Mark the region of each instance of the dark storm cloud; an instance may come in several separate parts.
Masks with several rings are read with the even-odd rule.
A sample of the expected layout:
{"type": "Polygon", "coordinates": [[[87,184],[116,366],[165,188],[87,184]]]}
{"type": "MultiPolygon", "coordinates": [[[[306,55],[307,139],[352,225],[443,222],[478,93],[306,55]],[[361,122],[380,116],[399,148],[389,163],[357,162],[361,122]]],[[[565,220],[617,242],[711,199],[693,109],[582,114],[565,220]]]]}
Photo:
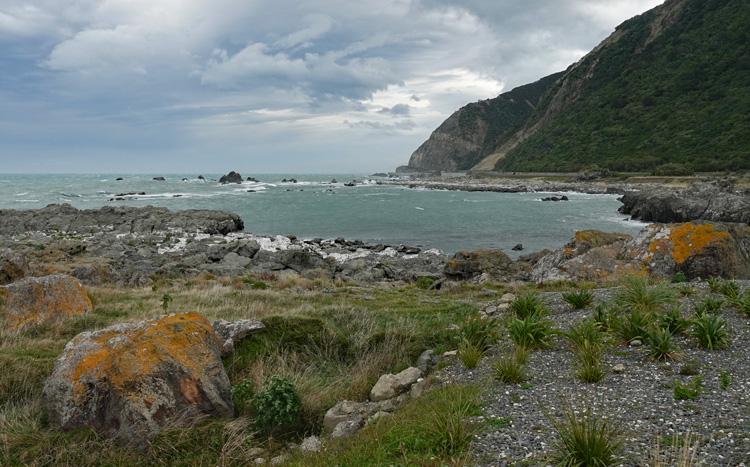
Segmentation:
{"type": "Polygon", "coordinates": [[[324,150],[329,170],[383,169],[402,162],[442,119],[467,101],[491,97],[502,91],[567,67],[606,36],[619,22],[658,4],[660,0],[342,0],[3,0],[0,11],[0,157],[6,170],[35,170],[46,161],[76,153],[69,171],[115,169],[123,153],[159,151],[159,159],[144,157],[141,170],[161,170],[187,158],[209,170],[215,165],[242,162],[253,148],[273,148],[279,156],[270,161],[260,156],[245,163],[269,171],[305,169],[301,160],[309,159],[311,168],[324,150]],[[352,147],[361,147],[353,158],[352,147]]]}

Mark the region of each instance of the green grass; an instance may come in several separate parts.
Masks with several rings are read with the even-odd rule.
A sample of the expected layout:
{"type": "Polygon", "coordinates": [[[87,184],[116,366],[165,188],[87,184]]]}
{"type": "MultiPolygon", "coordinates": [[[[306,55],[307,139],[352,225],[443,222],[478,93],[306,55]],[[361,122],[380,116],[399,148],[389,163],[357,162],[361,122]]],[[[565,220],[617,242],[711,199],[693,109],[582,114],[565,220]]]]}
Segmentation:
{"type": "Polygon", "coordinates": [[[474,435],[482,427],[471,422],[468,418],[480,415],[477,388],[464,386],[447,386],[427,393],[422,397],[411,402],[391,416],[381,419],[376,423],[368,426],[352,438],[332,440],[323,453],[294,457],[288,465],[308,467],[338,465],[357,466],[410,465],[464,465],[468,463],[467,450],[474,435]]]}
{"type": "Polygon", "coordinates": [[[658,317],[658,324],[663,329],[674,335],[679,334],[684,334],[688,329],[690,325],[690,321],[684,318],[680,309],[676,306],[669,309],[669,310],[658,317]]]}
{"type": "Polygon", "coordinates": [[[646,312],[639,308],[634,308],[632,311],[624,316],[619,316],[614,320],[613,325],[616,335],[624,342],[629,343],[637,339],[643,341],[646,337],[653,324],[653,318],[651,314],[646,312]]]}
{"type": "Polygon", "coordinates": [[[700,316],[706,314],[716,314],[720,313],[724,305],[724,300],[717,298],[708,296],[697,305],[694,311],[695,315],[700,316]]]}
{"type": "Polygon", "coordinates": [[[510,354],[502,356],[493,366],[495,380],[496,379],[506,384],[519,384],[525,382],[528,378],[525,367],[526,360],[525,349],[520,349],[521,355],[517,351],[510,354]]]}
{"type": "Polygon", "coordinates": [[[604,370],[601,361],[601,349],[599,346],[586,342],[583,346],[579,347],[576,352],[576,369],[575,374],[578,379],[585,383],[598,383],[604,378],[604,370]]]}
{"type": "Polygon", "coordinates": [[[477,367],[484,354],[483,350],[473,344],[467,340],[463,340],[459,345],[457,356],[466,369],[473,369],[477,367]]]}
{"type": "Polygon", "coordinates": [[[730,386],[732,382],[732,377],[730,373],[726,370],[722,369],[719,373],[719,383],[720,389],[725,390],[727,390],[730,386]]]}
{"type": "Polygon", "coordinates": [[[605,344],[606,334],[601,330],[601,326],[595,319],[584,319],[574,325],[567,331],[563,334],[575,350],[579,350],[588,346],[601,347],[605,344]]]}
{"type": "Polygon", "coordinates": [[[590,290],[582,289],[575,292],[563,293],[562,296],[563,300],[569,304],[573,309],[577,310],[586,308],[590,306],[593,302],[593,296],[590,290]]]}
{"type": "Polygon", "coordinates": [[[571,408],[564,410],[563,418],[554,422],[554,426],[558,437],[552,461],[559,466],[606,466],[615,465],[616,457],[622,446],[621,434],[606,419],[598,418],[589,411],[585,411],[578,416],[571,408]]]}

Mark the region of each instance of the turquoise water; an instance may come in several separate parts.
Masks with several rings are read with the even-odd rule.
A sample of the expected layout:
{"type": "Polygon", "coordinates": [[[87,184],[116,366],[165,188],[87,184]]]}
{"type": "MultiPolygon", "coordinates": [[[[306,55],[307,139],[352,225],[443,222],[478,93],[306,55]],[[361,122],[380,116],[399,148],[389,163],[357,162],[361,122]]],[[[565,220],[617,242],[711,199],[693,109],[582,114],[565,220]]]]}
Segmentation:
{"type": "Polygon", "coordinates": [[[625,220],[625,216],[616,212],[620,204],[612,195],[568,194],[570,202],[541,202],[542,193],[491,193],[417,190],[401,187],[370,184],[356,187],[343,187],[343,182],[366,177],[354,175],[254,175],[260,183],[247,182],[241,185],[219,185],[217,174],[205,174],[206,182],[197,180],[197,174],[166,176],[167,182],[152,181],[153,175],[120,175],[124,180],[115,182],[116,175],[0,175],[0,208],[28,209],[42,207],[52,203],[67,203],[80,208],[93,208],[106,205],[161,206],[174,210],[195,208],[227,210],[239,214],[245,222],[246,231],[264,235],[293,234],[301,238],[344,238],[391,244],[407,244],[440,249],[449,253],[460,249],[501,248],[509,252],[516,243],[522,243],[527,251],[560,247],[568,241],[576,230],[589,229],[634,233],[641,229],[643,224],[625,220]],[[146,196],[124,201],[109,201],[117,193],[146,191],[146,196]],[[282,178],[296,178],[300,183],[281,183],[282,178]],[[340,184],[329,184],[334,177],[340,184]]]}

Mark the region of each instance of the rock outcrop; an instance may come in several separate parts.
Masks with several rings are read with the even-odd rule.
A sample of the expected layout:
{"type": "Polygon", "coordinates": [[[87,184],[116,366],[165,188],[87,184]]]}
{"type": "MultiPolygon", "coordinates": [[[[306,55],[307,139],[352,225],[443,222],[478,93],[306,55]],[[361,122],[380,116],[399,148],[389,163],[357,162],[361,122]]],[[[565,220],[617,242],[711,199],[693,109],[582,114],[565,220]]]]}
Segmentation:
{"type": "Polygon", "coordinates": [[[22,332],[32,327],[40,325],[56,325],[73,318],[83,316],[93,311],[93,305],[85,290],[75,278],[65,275],[51,275],[43,277],[29,277],[0,288],[0,292],[3,306],[0,311],[5,327],[15,332],[22,332]]]}
{"type": "Polygon", "coordinates": [[[477,250],[468,252],[458,252],[450,259],[446,263],[444,270],[445,276],[451,279],[466,280],[485,274],[497,279],[509,278],[513,271],[513,260],[506,254],[500,250],[477,250]]]}
{"type": "Polygon", "coordinates": [[[14,235],[30,232],[47,232],[95,233],[106,231],[143,234],[174,229],[211,234],[225,234],[240,231],[245,227],[242,221],[236,214],[213,210],[196,210],[170,211],[166,208],[148,207],[137,208],[127,207],[105,207],[97,209],[79,210],[67,204],[52,204],[44,208],[32,210],[16,210],[6,209],[0,210],[0,235],[14,235]]]}
{"type": "Polygon", "coordinates": [[[659,277],[668,278],[681,271],[690,279],[715,277],[750,278],[750,226],[742,224],[703,222],[676,224],[651,224],[633,238],[623,234],[611,234],[593,231],[578,232],[574,240],[563,248],[546,255],[535,264],[530,275],[531,279],[537,282],[568,280],[612,281],[629,274],[646,273],[659,277]]]}
{"type": "Polygon", "coordinates": [[[737,192],[732,189],[731,184],[718,182],[719,183],[697,184],[683,190],[679,190],[664,188],[652,188],[639,191],[626,193],[620,200],[623,204],[619,209],[621,213],[630,214],[632,218],[648,222],[668,223],[701,220],[750,224],[750,194],[737,192]]]}
{"type": "Polygon", "coordinates": [[[24,277],[28,274],[28,265],[27,260],[24,255],[10,250],[5,250],[0,252],[0,285],[11,283],[24,277]]]}
{"type": "Polygon", "coordinates": [[[68,343],[44,386],[44,398],[52,426],[64,429],[91,427],[104,436],[113,437],[128,443],[141,443],[151,438],[166,426],[191,422],[205,416],[228,417],[233,415],[230,383],[221,360],[222,341],[205,318],[195,313],[185,313],[137,323],[120,324],[98,331],[81,333],[68,343]]]}
{"type": "Polygon", "coordinates": [[[231,171],[227,174],[222,176],[218,181],[222,184],[241,184],[243,181],[243,177],[238,173],[234,171],[231,171]]]}
{"type": "Polygon", "coordinates": [[[222,346],[222,357],[231,354],[234,350],[235,343],[254,333],[258,332],[264,329],[265,325],[261,322],[257,320],[246,319],[237,321],[230,322],[225,320],[217,320],[213,322],[213,329],[223,341],[222,346]]]}

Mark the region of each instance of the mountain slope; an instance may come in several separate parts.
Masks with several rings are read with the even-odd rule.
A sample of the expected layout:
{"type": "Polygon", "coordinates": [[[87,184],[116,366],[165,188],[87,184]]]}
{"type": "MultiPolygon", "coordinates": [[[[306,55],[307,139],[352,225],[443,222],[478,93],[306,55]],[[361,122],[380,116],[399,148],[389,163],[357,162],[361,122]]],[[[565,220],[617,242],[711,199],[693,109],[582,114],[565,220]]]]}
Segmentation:
{"type": "Polygon", "coordinates": [[[413,154],[409,162],[409,168],[416,170],[438,170],[445,171],[468,170],[495,150],[499,142],[504,141],[518,131],[534,112],[541,98],[562,74],[558,73],[544,78],[538,82],[516,88],[495,98],[468,104],[451,115],[413,154]]]}
{"type": "MultiPolygon", "coordinates": [[[[664,4],[624,23],[604,42],[547,86],[534,109],[522,123],[489,143],[493,146],[481,161],[469,151],[453,157],[457,168],[471,166],[476,170],[553,171],[574,171],[592,165],[625,171],[651,170],[665,163],[679,163],[700,171],[750,169],[750,27],[750,3],[746,0],[668,0],[664,4]]],[[[436,158],[427,141],[412,157],[425,161],[436,158]]],[[[487,120],[477,121],[476,127],[493,126],[492,112],[487,111],[487,120]]],[[[460,134],[462,140],[484,139],[481,132],[460,134]]],[[[443,138],[459,136],[448,132],[443,138]]]]}

